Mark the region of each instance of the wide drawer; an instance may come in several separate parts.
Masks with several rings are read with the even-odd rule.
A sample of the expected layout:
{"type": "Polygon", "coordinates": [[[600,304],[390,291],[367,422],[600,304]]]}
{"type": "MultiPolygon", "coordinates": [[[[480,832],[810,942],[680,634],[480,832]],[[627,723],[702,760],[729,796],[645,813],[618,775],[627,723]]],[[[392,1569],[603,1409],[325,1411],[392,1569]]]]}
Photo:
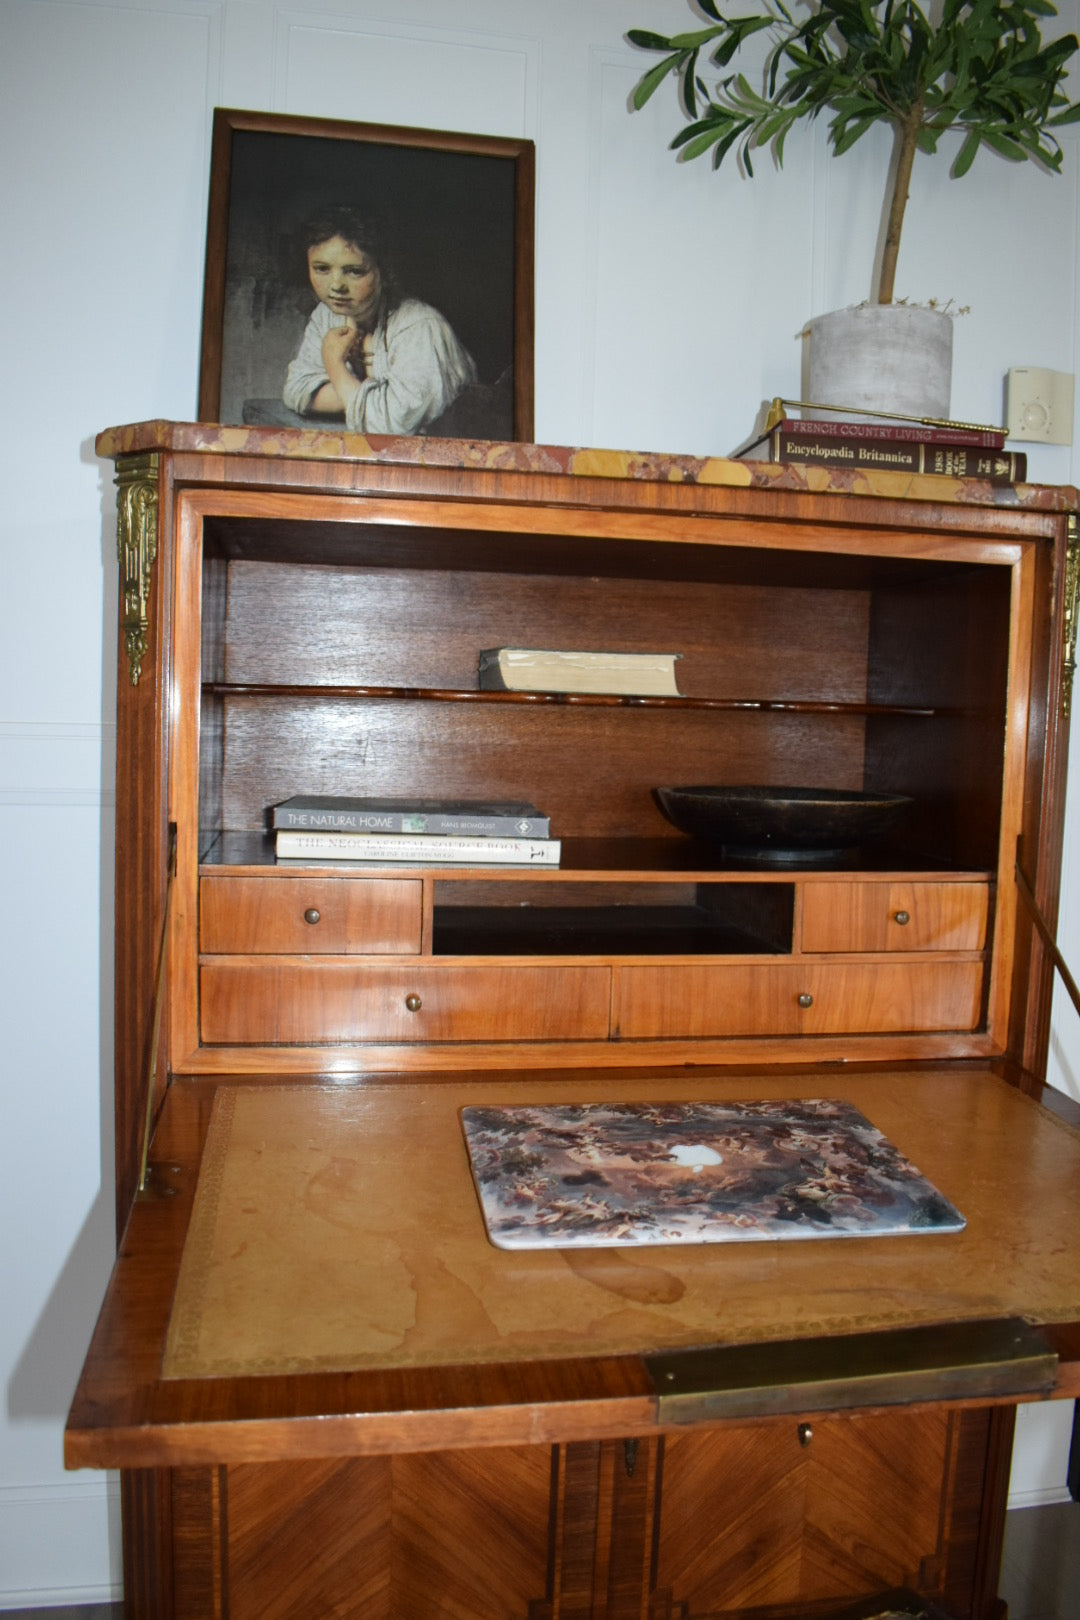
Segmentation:
{"type": "Polygon", "coordinates": [[[200,949],[207,953],[240,954],[330,954],[419,952],[421,943],[422,885],[419,879],[337,878],[303,874],[267,877],[207,876],[200,881],[200,949]]]}
{"type": "Polygon", "coordinates": [[[317,962],[206,962],[200,972],[201,1039],[205,1044],[314,1044],[371,1041],[407,1042],[582,1039],[607,1039],[609,1025],[610,971],[606,966],[562,968],[521,966],[462,968],[317,962]]]}
{"type": "Polygon", "coordinates": [[[614,1033],[623,1038],[889,1033],[976,1029],[981,1016],[983,963],[929,961],[861,964],[726,964],[620,968],[616,976],[614,1033]]]}
{"type": "Polygon", "coordinates": [[[830,881],[803,885],[802,948],[805,952],[938,951],[981,950],[985,944],[988,907],[988,884],[980,883],[830,881]]]}

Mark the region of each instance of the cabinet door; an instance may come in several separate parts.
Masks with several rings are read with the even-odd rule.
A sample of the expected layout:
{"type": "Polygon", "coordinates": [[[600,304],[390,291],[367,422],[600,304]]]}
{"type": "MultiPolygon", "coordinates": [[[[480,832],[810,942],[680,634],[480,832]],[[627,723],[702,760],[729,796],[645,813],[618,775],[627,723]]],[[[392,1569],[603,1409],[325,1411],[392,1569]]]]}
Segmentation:
{"type": "Polygon", "coordinates": [[[803,885],[802,949],[807,952],[947,951],[980,950],[985,945],[989,887],[983,883],[885,882],[822,882],[803,885]]]}
{"type": "Polygon", "coordinates": [[[606,966],[557,968],[522,966],[463,968],[427,964],[395,965],[222,959],[204,962],[200,972],[201,1036],[206,1044],[323,1044],[369,1041],[407,1042],[566,1039],[606,1039],[609,1025],[610,973],[606,966]]]}
{"type": "Polygon", "coordinates": [[[992,1425],[987,1413],[930,1408],[915,1412],[898,1410],[858,1416],[823,1416],[805,1425],[740,1426],[668,1436],[664,1441],[655,1533],[656,1557],[651,1615],[664,1620],[710,1620],[764,1610],[804,1616],[821,1606],[828,1612],[867,1593],[905,1586],[934,1595],[956,1613],[984,1615],[983,1601],[971,1591],[977,1576],[977,1523],[964,1496],[980,1478],[992,1425]]]}
{"type": "Polygon", "coordinates": [[[543,1596],[547,1582],[552,1468],[549,1448],[537,1447],[308,1461],[173,1471],[171,1494],[171,1589],[164,1601],[129,1602],[134,1620],[504,1620],[531,1615],[530,1603],[543,1596]]]}
{"type": "Polygon", "coordinates": [[[932,1408],[814,1419],[808,1444],[796,1421],[673,1432],[664,1438],[543,1445],[181,1470],[171,1474],[170,1607],[130,1595],[133,1620],[323,1620],[709,1620],[803,1620],[890,1587],[912,1586],[973,1620],[994,1614],[994,1530],[980,1519],[980,1490],[991,1472],[987,1497],[1002,1504],[1008,1475],[992,1467],[996,1431],[1012,1414],[932,1408]]]}
{"type": "Polygon", "coordinates": [[[615,1032],[624,1039],[669,1036],[702,1037],[914,1032],[976,1029],[981,1011],[982,963],[929,960],[920,962],[854,964],[712,965],[691,964],[617,969],[615,1032]]]}
{"type": "Polygon", "coordinates": [[[422,884],[419,879],[331,878],[307,874],[295,877],[206,876],[200,882],[200,948],[207,953],[248,954],[296,954],[403,953],[420,951],[422,884]]]}

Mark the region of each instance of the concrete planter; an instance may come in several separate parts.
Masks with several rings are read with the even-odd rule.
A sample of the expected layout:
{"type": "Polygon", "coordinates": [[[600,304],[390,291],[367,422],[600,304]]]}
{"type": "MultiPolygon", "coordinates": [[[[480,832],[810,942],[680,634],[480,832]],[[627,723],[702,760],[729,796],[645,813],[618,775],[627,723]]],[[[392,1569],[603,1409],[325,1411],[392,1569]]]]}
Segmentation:
{"type": "MultiPolygon", "coordinates": [[[[950,409],[953,329],[952,317],[937,310],[898,305],[867,304],[816,317],[806,328],[809,341],[809,370],[806,398],[814,402],[840,406],[854,415],[860,410],[893,413],[899,416],[948,418],[950,409]]],[[[833,413],[806,413],[826,420],[833,413]]]]}

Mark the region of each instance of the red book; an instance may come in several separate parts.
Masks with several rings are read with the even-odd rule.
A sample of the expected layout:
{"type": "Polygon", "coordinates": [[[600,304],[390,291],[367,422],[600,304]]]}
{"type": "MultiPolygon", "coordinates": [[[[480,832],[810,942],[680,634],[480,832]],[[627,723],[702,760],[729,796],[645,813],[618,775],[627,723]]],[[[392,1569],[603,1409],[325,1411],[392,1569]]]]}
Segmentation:
{"type": "Polygon", "coordinates": [[[872,437],[847,437],[833,433],[828,424],[807,424],[816,430],[811,433],[788,433],[782,425],[739,454],[744,459],[763,459],[775,462],[865,471],[870,470],[936,474],[957,478],[980,478],[1001,486],[1025,481],[1028,461],[1025,453],[892,436],[892,430],[877,430],[872,437]]]}
{"type": "Polygon", "coordinates": [[[933,427],[915,423],[904,424],[888,422],[852,422],[830,417],[819,421],[800,418],[783,418],[766,433],[751,441],[738,456],[745,458],[750,451],[776,433],[794,436],[813,436],[823,434],[840,439],[875,441],[879,440],[1002,450],[1007,430],[956,425],[947,427],[933,427]]]}

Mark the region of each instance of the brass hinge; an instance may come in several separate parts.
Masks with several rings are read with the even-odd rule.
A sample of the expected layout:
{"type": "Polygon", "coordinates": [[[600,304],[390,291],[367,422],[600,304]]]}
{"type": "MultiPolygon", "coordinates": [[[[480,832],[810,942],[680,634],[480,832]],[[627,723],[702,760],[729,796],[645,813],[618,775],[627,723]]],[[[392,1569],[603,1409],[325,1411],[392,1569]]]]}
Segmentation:
{"type": "Polygon", "coordinates": [[[788,1414],[927,1401],[1004,1398],[1026,1394],[1048,1394],[1056,1380],[1057,1356],[1036,1328],[1019,1319],[990,1319],[979,1321],[903,1328],[821,1338],[662,1352],[645,1358],[657,1400],[658,1421],[663,1424],[694,1423],[712,1419],[788,1414]]]}

